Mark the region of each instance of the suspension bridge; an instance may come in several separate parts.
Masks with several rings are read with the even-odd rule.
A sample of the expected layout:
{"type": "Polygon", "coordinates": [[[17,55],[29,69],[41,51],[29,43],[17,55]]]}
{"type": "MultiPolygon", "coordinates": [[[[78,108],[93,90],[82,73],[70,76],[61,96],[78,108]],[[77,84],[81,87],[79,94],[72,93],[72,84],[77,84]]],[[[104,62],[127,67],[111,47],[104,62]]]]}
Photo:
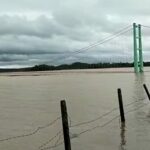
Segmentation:
{"type": "Polygon", "coordinates": [[[150,46],[149,46],[147,41],[149,40],[150,26],[149,26],[133,23],[133,25],[131,25],[127,26],[120,30],[112,34],[108,34],[108,36],[104,39],[93,42],[87,46],[78,49],[67,51],[67,53],[62,53],[59,55],[52,58],[49,63],[53,64],[55,62],[59,62],[60,64],[65,63],[71,62],[71,63],[79,61],[84,62],[90,61],[91,57],[92,58],[96,61],[94,62],[111,63],[133,63],[134,65],[134,72],[137,73],[141,72],[141,74],[144,70],[144,62],[148,62],[149,60],[150,55],[149,50],[150,46]]]}
{"type": "MultiPolygon", "coordinates": [[[[146,42],[149,38],[149,32],[150,27],[148,26],[138,24],[134,23],[135,24],[126,27],[107,37],[102,40],[93,43],[86,47],[69,52],[71,53],[64,54],[51,60],[51,62],[56,61],[61,61],[67,58],[75,56],[77,59],[80,55],[85,56],[85,61],[87,57],[87,54],[94,55],[97,60],[98,61],[115,63],[113,62],[134,62],[134,73],[142,73],[144,70],[144,60],[149,62],[149,46],[146,42]],[[102,57],[100,54],[103,52],[102,57]]],[[[25,143],[23,145],[26,149],[26,141],[29,141],[30,145],[36,150],[45,150],[58,148],[58,147],[63,145],[64,142],[62,137],[63,133],[62,129],[58,130],[60,127],[61,121],[60,123],[61,117],[58,115],[55,119],[55,116],[52,121],[46,121],[39,124],[41,125],[34,126],[29,130],[24,130],[20,132],[20,134],[1,135],[0,139],[0,143],[1,149],[6,149],[2,147],[7,147],[12,144],[11,148],[16,144],[25,143]],[[30,143],[32,139],[36,144],[36,145],[30,143]],[[56,133],[54,132],[56,127],[56,133]]],[[[89,135],[96,130],[96,133],[98,133],[96,129],[100,130],[102,135],[103,133],[104,127],[107,134],[107,126],[118,119],[119,119],[118,111],[118,107],[114,106],[110,109],[105,112],[93,113],[97,114],[91,118],[79,120],[74,115],[68,116],[69,120],[69,124],[71,141],[76,142],[84,135],[89,134],[89,135]]],[[[143,96],[139,97],[138,96],[139,91],[144,91],[139,88],[137,91],[137,83],[136,85],[136,93],[137,94],[128,96],[129,101],[125,101],[124,107],[126,111],[125,112],[125,116],[130,117],[127,115],[133,113],[140,109],[147,109],[144,107],[149,107],[148,102],[142,101],[144,100],[143,96]]],[[[121,130],[121,139],[122,141],[121,146],[124,146],[125,128],[124,126],[121,130]]],[[[128,134],[130,131],[130,122],[128,125],[128,134]]],[[[116,129],[116,125],[112,124],[112,129],[116,129]]],[[[139,78],[138,82],[143,82],[143,80],[139,78]]],[[[109,102],[112,102],[112,96],[109,102]]],[[[75,147],[77,144],[72,143],[75,147]]],[[[91,85],[90,81],[87,85],[91,85]]],[[[96,102],[92,102],[89,106],[96,102]]],[[[85,146],[84,143],[80,145],[85,146]]],[[[71,60],[75,62],[75,59],[71,60]]],[[[27,89],[29,89],[29,86],[27,86],[27,89]]],[[[94,110],[96,108],[94,104],[94,110]]],[[[145,113],[144,115],[141,117],[145,117],[145,113]]],[[[72,109],[74,106],[72,104],[72,109]]],[[[100,105],[102,109],[103,106],[100,105]]],[[[101,108],[99,106],[98,110],[101,108]]],[[[146,122],[146,120],[141,120],[146,122]]],[[[147,126],[149,127],[149,123],[147,126]]],[[[24,125],[22,128],[24,129],[24,125]]],[[[58,80],[59,78],[55,79],[58,80]]],[[[62,85],[62,78],[61,83],[62,85]]],[[[45,88],[45,82],[44,85],[45,88]]],[[[69,91],[66,92],[69,93],[69,91]]]]}

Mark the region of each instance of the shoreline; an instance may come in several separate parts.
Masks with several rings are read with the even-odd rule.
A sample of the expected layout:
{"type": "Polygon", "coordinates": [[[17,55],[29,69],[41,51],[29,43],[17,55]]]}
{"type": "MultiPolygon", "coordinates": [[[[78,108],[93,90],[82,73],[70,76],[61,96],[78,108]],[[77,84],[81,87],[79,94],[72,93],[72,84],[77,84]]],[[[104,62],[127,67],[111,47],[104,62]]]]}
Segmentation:
{"type": "Polygon", "coordinates": [[[1,71],[0,76],[45,76],[57,74],[65,74],[76,73],[74,74],[83,73],[134,73],[134,72],[133,68],[129,67],[130,68],[124,67],[126,68],[106,68],[90,69],[78,69],[62,70],[46,71],[28,71],[12,72],[2,72],[1,71]]]}

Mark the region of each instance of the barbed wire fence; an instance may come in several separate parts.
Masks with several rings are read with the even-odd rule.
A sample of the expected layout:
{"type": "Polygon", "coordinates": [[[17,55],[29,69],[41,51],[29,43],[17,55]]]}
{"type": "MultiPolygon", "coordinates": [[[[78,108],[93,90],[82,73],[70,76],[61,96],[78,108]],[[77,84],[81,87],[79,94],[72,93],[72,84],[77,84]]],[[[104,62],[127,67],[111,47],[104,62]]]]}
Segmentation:
{"type": "MultiPolygon", "coordinates": [[[[72,119],[68,114],[69,122],[69,127],[71,131],[70,134],[71,140],[77,138],[75,137],[79,137],[84,134],[88,132],[90,132],[98,128],[103,128],[111,123],[115,120],[120,118],[120,115],[118,114],[113,117],[107,121],[101,124],[99,124],[95,126],[90,127],[81,131],[77,133],[76,132],[74,137],[72,133],[72,128],[83,126],[88,126],[88,125],[104,118],[112,114],[112,112],[114,112],[118,111],[119,114],[119,107],[116,107],[111,110],[103,114],[98,116],[97,118],[81,122],[74,124],[72,124],[72,119]]],[[[44,142],[38,147],[38,150],[45,150],[54,149],[63,144],[64,142],[63,137],[62,139],[63,134],[63,130],[61,128],[55,135],[44,142]],[[53,142],[55,144],[50,144],[53,142]]],[[[27,137],[32,136],[36,134],[42,130],[47,128],[50,127],[54,126],[56,122],[58,122],[61,118],[61,116],[59,116],[51,122],[48,123],[42,126],[37,127],[37,128],[29,133],[23,134],[17,136],[7,137],[9,138],[4,138],[0,139],[0,143],[5,142],[12,140],[16,140],[18,139],[27,137]]],[[[147,106],[147,103],[141,104],[141,99],[133,102],[129,103],[123,106],[125,107],[123,108],[130,109],[125,112],[126,115],[144,107],[147,106]],[[137,107],[133,108],[132,107],[133,105],[137,107]]]]}
{"type": "Polygon", "coordinates": [[[0,139],[0,143],[1,142],[7,141],[15,139],[22,138],[34,135],[35,134],[41,130],[51,126],[55,124],[61,117],[57,117],[56,119],[49,123],[42,126],[37,127],[35,130],[29,133],[16,136],[8,137],[9,138],[0,139]]]}

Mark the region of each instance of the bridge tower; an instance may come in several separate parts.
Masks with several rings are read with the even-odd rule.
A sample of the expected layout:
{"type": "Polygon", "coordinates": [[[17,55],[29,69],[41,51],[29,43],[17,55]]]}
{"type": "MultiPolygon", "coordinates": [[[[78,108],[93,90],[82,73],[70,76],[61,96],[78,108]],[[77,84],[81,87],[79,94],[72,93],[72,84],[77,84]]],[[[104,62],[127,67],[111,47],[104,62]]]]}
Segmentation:
{"type": "Polygon", "coordinates": [[[133,41],[134,45],[133,43],[134,51],[134,71],[135,73],[142,72],[143,72],[143,58],[142,43],[142,37],[141,30],[141,26],[139,23],[138,25],[135,23],[133,23],[133,41]]]}

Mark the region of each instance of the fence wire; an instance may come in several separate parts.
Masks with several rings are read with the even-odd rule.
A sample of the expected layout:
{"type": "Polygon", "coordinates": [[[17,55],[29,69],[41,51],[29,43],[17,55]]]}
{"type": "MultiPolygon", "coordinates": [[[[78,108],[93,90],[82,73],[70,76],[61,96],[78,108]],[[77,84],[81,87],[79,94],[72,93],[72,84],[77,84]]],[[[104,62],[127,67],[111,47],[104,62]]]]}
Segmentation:
{"type": "Polygon", "coordinates": [[[47,150],[56,148],[64,143],[64,141],[61,142],[56,145],[55,144],[52,146],[46,147],[39,150],[47,150]]]}
{"type": "Polygon", "coordinates": [[[61,117],[57,117],[56,119],[49,123],[42,126],[36,127],[38,128],[33,131],[29,133],[16,136],[8,137],[9,138],[0,139],[0,143],[1,142],[7,141],[15,139],[22,138],[34,135],[41,130],[51,126],[57,122],[61,117]]]}
{"type": "MultiPolygon", "coordinates": [[[[79,136],[83,134],[94,130],[98,128],[102,127],[102,128],[108,125],[115,120],[121,116],[119,115],[116,116],[110,120],[105,123],[101,125],[97,125],[97,126],[87,129],[79,133],[78,132],[78,136],[79,136]]],[[[130,110],[125,113],[126,114],[133,112],[143,107],[147,106],[147,104],[143,104],[138,107],[130,110]]]]}
{"type": "Polygon", "coordinates": [[[54,145],[56,146],[58,143],[62,134],[62,130],[58,131],[60,132],[57,132],[55,136],[54,136],[50,139],[44,143],[39,146],[39,149],[42,150],[43,148],[44,147],[49,144],[55,139],[59,136],[59,138],[54,145]]]}
{"type": "MultiPolygon", "coordinates": [[[[119,107],[115,107],[117,108],[113,108],[111,111],[107,112],[104,114],[94,119],[87,121],[78,123],[71,126],[70,127],[70,128],[79,126],[89,124],[101,119],[109,115],[113,112],[119,109],[119,107]]],[[[139,100],[132,102],[125,105],[123,106],[127,107],[136,103],[140,102],[142,101],[139,100]]]]}
{"type": "MultiPolygon", "coordinates": [[[[63,134],[63,130],[62,129],[59,131],[52,137],[38,147],[39,150],[47,150],[56,148],[64,143],[65,142],[60,140],[62,140],[61,138],[63,134]],[[53,145],[49,145],[53,143],[51,142],[55,143],[53,145]]],[[[51,126],[55,124],[61,117],[57,117],[56,119],[49,123],[42,126],[37,127],[35,130],[27,134],[24,134],[16,136],[6,138],[2,139],[0,139],[0,142],[8,141],[10,140],[22,138],[34,135],[35,134],[41,130],[51,126]]],[[[83,125],[87,125],[103,118],[109,115],[113,112],[120,109],[118,108],[120,107],[115,107],[117,108],[114,108],[110,111],[94,119],[87,121],[82,122],[72,125],[71,117],[68,114],[69,124],[69,128],[77,127],[83,125]]],[[[77,137],[78,137],[84,134],[92,131],[98,128],[102,128],[108,125],[115,120],[121,116],[119,115],[117,115],[111,119],[100,125],[95,126],[84,130],[78,133],[77,132],[77,137]]],[[[147,106],[146,102],[145,104],[141,104],[136,107],[136,108],[128,110],[128,111],[124,113],[127,114],[135,111],[143,107],[147,106]]],[[[141,100],[137,100],[137,101],[132,102],[125,105],[124,105],[126,108],[136,103],[139,104],[140,101],[141,103],[141,100]]],[[[73,137],[70,138],[73,139],[73,137]]]]}

